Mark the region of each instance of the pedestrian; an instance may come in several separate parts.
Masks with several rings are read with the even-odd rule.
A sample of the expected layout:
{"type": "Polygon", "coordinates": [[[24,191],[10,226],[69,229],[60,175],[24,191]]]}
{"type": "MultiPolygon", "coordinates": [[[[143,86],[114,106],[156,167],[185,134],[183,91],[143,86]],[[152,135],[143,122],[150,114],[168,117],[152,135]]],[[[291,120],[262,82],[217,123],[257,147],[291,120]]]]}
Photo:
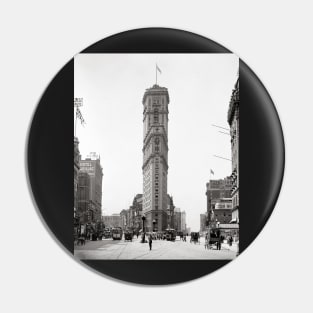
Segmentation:
{"type": "Polygon", "coordinates": [[[220,249],[221,251],[221,237],[218,237],[217,247],[219,251],[220,249]]]}
{"type": "Polygon", "coordinates": [[[150,232],[149,239],[149,247],[151,251],[152,249],[152,235],[150,232]]]}
{"type": "Polygon", "coordinates": [[[216,232],[217,242],[217,250],[221,250],[221,236],[219,228],[216,232]]]}
{"type": "Polygon", "coordinates": [[[207,232],[205,236],[205,249],[209,249],[210,236],[210,232],[207,232]]]}
{"type": "Polygon", "coordinates": [[[233,240],[232,236],[230,236],[229,241],[229,246],[232,246],[233,240]]]}

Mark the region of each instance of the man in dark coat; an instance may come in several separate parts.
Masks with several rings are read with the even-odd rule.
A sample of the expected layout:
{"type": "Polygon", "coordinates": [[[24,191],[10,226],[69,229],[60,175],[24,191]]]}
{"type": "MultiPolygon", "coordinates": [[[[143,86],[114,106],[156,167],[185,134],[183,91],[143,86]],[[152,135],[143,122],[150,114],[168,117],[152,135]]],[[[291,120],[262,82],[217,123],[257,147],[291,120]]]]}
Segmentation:
{"type": "Polygon", "coordinates": [[[149,237],[149,247],[151,251],[152,249],[152,234],[150,234],[149,237]]]}

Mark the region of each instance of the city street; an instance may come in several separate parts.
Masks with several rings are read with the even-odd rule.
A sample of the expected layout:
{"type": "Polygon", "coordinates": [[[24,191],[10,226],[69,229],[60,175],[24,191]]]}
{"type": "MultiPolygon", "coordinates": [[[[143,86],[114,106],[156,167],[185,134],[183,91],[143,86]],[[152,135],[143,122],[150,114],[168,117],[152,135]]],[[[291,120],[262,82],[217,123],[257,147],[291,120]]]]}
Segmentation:
{"type": "Polygon", "coordinates": [[[218,251],[214,248],[209,250],[205,249],[204,244],[204,238],[201,237],[200,244],[189,243],[191,237],[187,237],[187,242],[180,241],[178,236],[175,242],[163,240],[153,240],[151,252],[149,249],[149,243],[140,243],[140,236],[137,240],[136,236],[132,242],[121,240],[105,239],[101,241],[87,241],[85,245],[75,245],[74,256],[80,259],[157,259],[155,260],[169,259],[235,259],[237,251],[237,246],[236,244],[231,247],[227,244],[222,244],[222,249],[218,251]]]}

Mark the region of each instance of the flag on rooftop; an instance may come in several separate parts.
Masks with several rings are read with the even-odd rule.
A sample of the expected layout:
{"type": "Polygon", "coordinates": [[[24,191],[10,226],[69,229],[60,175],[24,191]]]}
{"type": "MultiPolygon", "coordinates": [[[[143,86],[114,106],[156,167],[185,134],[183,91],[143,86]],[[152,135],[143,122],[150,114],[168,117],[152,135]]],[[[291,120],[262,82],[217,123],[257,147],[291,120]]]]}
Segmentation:
{"type": "Polygon", "coordinates": [[[81,112],[77,106],[76,113],[76,117],[80,120],[82,125],[86,124],[85,123],[85,121],[83,117],[81,112]]]}
{"type": "Polygon", "coordinates": [[[160,71],[158,72],[162,74],[161,70],[160,69],[156,63],[156,67],[157,71],[160,71]]]}

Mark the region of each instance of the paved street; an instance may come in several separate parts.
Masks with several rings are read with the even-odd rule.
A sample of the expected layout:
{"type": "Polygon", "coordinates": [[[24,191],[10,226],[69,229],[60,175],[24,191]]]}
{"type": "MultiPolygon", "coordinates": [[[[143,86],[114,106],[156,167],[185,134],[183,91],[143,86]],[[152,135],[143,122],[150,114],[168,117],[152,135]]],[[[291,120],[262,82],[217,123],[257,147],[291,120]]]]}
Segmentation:
{"type": "Polygon", "coordinates": [[[140,244],[140,238],[134,238],[132,242],[120,240],[105,239],[101,241],[87,241],[84,246],[75,246],[74,255],[80,259],[155,259],[159,260],[166,259],[233,259],[236,257],[237,245],[230,247],[226,244],[223,244],[221,250],[212,249],[208,250],[204,248],[204,238],[201,237],[200,244],[189,243],[190,237],[187,237],[187,242],[180,241],[178,236],[175,242],[160,240],[153,240],[152,249],[150,252],[148,243],[140,244]]]}

